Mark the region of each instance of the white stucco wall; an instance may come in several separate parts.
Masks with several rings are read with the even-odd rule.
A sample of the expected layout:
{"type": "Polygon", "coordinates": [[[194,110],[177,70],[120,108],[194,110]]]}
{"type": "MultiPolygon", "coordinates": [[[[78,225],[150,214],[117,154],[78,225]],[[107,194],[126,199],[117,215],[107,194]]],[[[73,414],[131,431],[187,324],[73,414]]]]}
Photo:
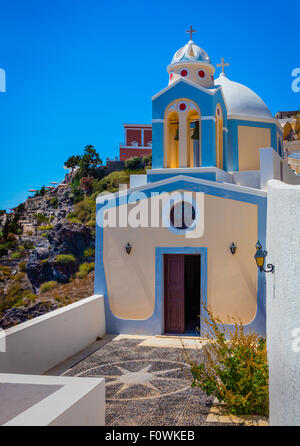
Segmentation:
{"type": "Polygon", "coordinates": [[[105,325],[104,302],[103,296],[93,296],[36,318],[4,331],[0,331],[0,373],[8,373],[41,374],[83,349],[105,334],[105,325]]]}
{"type": "Polygon", "coordinates": [[[288,185],[272,179],[268,184],[267,243],[268,256],[266,261],[275,265],[275,274],[266,274],[267,284],[267,334],[268,356],[270,372],[270,425],[300,425],[300,344],[293,335],[297,335],[300,340],[300,186],[288,185]],[[299,352],[294,350],[298,346],[299,352]]]}
{"type": "Polygon", "coordinates": [[[270,148],[260,148],[260,186],[262,190],[267,190],[268,181],[274,179],[283,181],[284,183],[298,185],[296,184],[300,184],[300,176],[296,175],[290,168],[288,164],[280,157],[274,149],[270,148]]]}
{"type": "MultiPolygon", "coordinates": [[[[105,426],[105,380],[102,378],[83,378],[29,375],[7,374],[0,374],[0,383],[18,385],[19,399],[21,402],[22,398],[28,399],[28,391],[26,392],[26,385],[36,386],[36,390],[31,390],[34,397],[39,385],[48,386],[60,386],[60,388],[50,395],[42,399],[36,403],[5,423],[4,426],[105,426]]],[[[19,403],[12,398],[11,401],[6,400],[5,404],[9,406],[14,406],[19,403]]]]}
{"type": "MultiPolygon", "coordinates": [[[[114,315],[123,319],[141,320],[149,318],[153,314],[155,303],[156,247],[207,247],[208,252],[207,277],[207,295],[208,303],[216,314],[226,323],[229,316],[248,324],[254,319],[257,311],[257,268],[251,255],[258,237],[257,232],[257,222],[258,214],[257,205],[240,201],[205,194],[203,198],[203,209],[200,208],[202,193],[196,193],[194,197],[201,211],[199,224],[204,224],[204,233],[196,231],[195,237],[187,238],[181,234],[176,234],[161,226],[161,221],[158,227],[105,227],[103,233],[104,265],[110,308],[114,315]],[[234,240],[238,250],[234,256],[230,252],[229,247],[234,240]],[[124,248],[128,242],[132,243],[132,251],[129,257],[124,248]]],[[[109,208],[104,215],[109,215],[112,221],[115,208],[109,208]]],[[[133,206],[119,207],[130,214],[133,206]]],[[[145,205],[151,214],[150,199],[146,199],[145,205]]],[[[152,198],[152,204],[159,201],[160,197],[152,198]]]]}

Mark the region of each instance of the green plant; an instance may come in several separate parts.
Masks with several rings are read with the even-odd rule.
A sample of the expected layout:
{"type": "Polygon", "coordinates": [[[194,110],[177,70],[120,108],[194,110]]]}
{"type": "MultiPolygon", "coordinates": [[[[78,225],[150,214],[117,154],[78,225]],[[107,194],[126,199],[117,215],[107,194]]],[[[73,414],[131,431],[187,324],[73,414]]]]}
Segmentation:
{"type": "Polygon", "coordinates": [[[35,246],[31,240],[26,240],[23,242],[23,246],[25,249],[32,250],[30,249],[35,249],[35,246]]]}
{"type": "Polygon", "coordinates": [[[268,416],[268,371],[266,341],[254,333],[245,334],[242,323],[236,323],[233,329],[227,331],[220,319],[214,316],[210,308],[204,306],[208,316],[204,321],[208,329],[207,337],[210,341],[205,344],[201,350],[203,360],[199,363],[189,356],[185,349],[184,355],[192,373],[192,386],[200,387],[206,394],[215,396],[229,413],[240,415],[247,414],[255,414],[268,416]]]}
{"type": "Polygon", "coordinates": [[[38,231],[44,231],[51,230],[53,227],[53,225],[47,225],[43,226],[40,226],[38,229],[38,231]]]}
{"type": "Polygon", "coordinates": [[[41,259],[40,264],[46,264],[49,260],[49,258],[47,258],[42,260],[41,259]]]}
{"type": "Polygon", "coordinates": [[[41,283],[40,289],[40,293],[42,293],[42,294],[51,290],[55,288],[58,284],[56,281],[48,281],[50,282],[46,282],[42,284],[41,283]]]}
{"type": "Polygon", "coordinates": [[[125,169],[129,170],[130,171],[134,171],[139,170],[144,168],[144,164],[142,158],[136,156],[126,160],[125,165],[125,169]]]}
{"type": "Polygon", "coordinates": [[[20,262],[19,267],[20,271],[25,272],[26,270],[27,263],[24,261],[25,262],[20,262]]]}
{"type": "Polygon", "coordinates": [[[41,214],[34,214],[34,218],[38,221],[39,224],[46,223],[50,222],[49,221],[49,220],[45,215],[41,214]]]}
{"type": "Polygon", "coordinates": [[[79,270],[76,275],[77,278],[82,279],[86,277],[91,271],[93,271],[95,266],[93,262],[89,263],[85,262],[86,263],[81,264],[79,268],[79,270]]]}
{"type": "Polygon", "coordinates": [[[23,257],[23,254],[19,251],[15,252],[14,251],[11,255],[11,258],[14,259],[19,259],[23,257]]]}
{"type": "Polygon", "coordinates": [[[50,205],[56,208],[57,208],[58,204],[58,199],[57,197],[53,197],[50,201],[50,205]]]}
{"type": "Polygon", "coordinates": [[[56,263],[61,264],[68,264],[75,263],[76,261],[75,257],[71,254],[59,254],[61,255],[57,255],[55,259],[56,263]]]}
{"type": "Polygon", "coordinates": [[[84,252],[84,258],[94,257],[95,255],[95,249],[93,248],[87,248],[84,252]]]}

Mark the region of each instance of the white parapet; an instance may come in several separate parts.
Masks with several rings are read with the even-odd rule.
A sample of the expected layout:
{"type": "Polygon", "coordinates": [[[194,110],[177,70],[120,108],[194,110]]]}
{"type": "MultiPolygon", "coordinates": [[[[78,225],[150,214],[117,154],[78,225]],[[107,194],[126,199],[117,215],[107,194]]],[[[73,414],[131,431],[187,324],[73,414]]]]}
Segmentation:
{"type": "Polygon", "coordinates": [[[42,374],[93,343],[98,337],[102,337],[105,333],[105,324],[104,301],[103,296],[95,295],[46,314],[3,331],[0,331],[0,373],[9,373],[42,374]]]}
{"type": "Polygon", "coordinates": [[[29,375],[5,374],[0,374],[0,390],[1,394],[0,405],[0,425],[9,426],[104,426],[105,422],[105,380],[101,378],[88,378],[60,377],[29,375]]]}
{"type": "Polygon", "coordinates": [[[273,179],[282,181],[288,184],[295,185],[300,184],[300,176],[294,173],[289,166],[285,160],[283,160],[273,148],[260,148],[260,188],[263,190],[267,190],[268,181],[273,179]]]}
{"type": "Polygon", "coordinates": [[[300,425],[300,186],[288,185],[276,180],[268,181],[267,241],[267,263],[275,264],[275,274],[266,274],[267,286],[267,336],[268,356],[270,375],[270,425],[291,426],[300,425]]]}

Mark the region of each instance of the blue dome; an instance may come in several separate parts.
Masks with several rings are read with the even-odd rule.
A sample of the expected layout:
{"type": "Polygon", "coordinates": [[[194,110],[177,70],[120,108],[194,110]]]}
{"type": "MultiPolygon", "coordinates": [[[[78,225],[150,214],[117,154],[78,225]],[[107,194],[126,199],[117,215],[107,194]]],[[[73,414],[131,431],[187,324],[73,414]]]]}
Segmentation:
{"type": "Polygon", "coordinates": [[[179,63],[184,61],[195,62],[202,62],[210,64],[210,59],[206,52],[201,48],[195,44],[191,39],[186,45],[177,50],[173,57],[171,64],[179,63]]]}

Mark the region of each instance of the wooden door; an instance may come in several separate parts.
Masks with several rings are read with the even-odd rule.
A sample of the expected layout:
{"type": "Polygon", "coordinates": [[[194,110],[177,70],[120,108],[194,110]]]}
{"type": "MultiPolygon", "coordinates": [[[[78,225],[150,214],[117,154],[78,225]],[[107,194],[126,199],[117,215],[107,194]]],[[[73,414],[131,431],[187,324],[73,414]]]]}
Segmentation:
{"type": "Polygon", "coordinates": [[[165,303],[164,307],[165,321],[165,332],[175,332],[182,333],[185,331],[184,288],[184,255],[178,254],[166,254],[164,257],[164,295],[165,303]]]}

